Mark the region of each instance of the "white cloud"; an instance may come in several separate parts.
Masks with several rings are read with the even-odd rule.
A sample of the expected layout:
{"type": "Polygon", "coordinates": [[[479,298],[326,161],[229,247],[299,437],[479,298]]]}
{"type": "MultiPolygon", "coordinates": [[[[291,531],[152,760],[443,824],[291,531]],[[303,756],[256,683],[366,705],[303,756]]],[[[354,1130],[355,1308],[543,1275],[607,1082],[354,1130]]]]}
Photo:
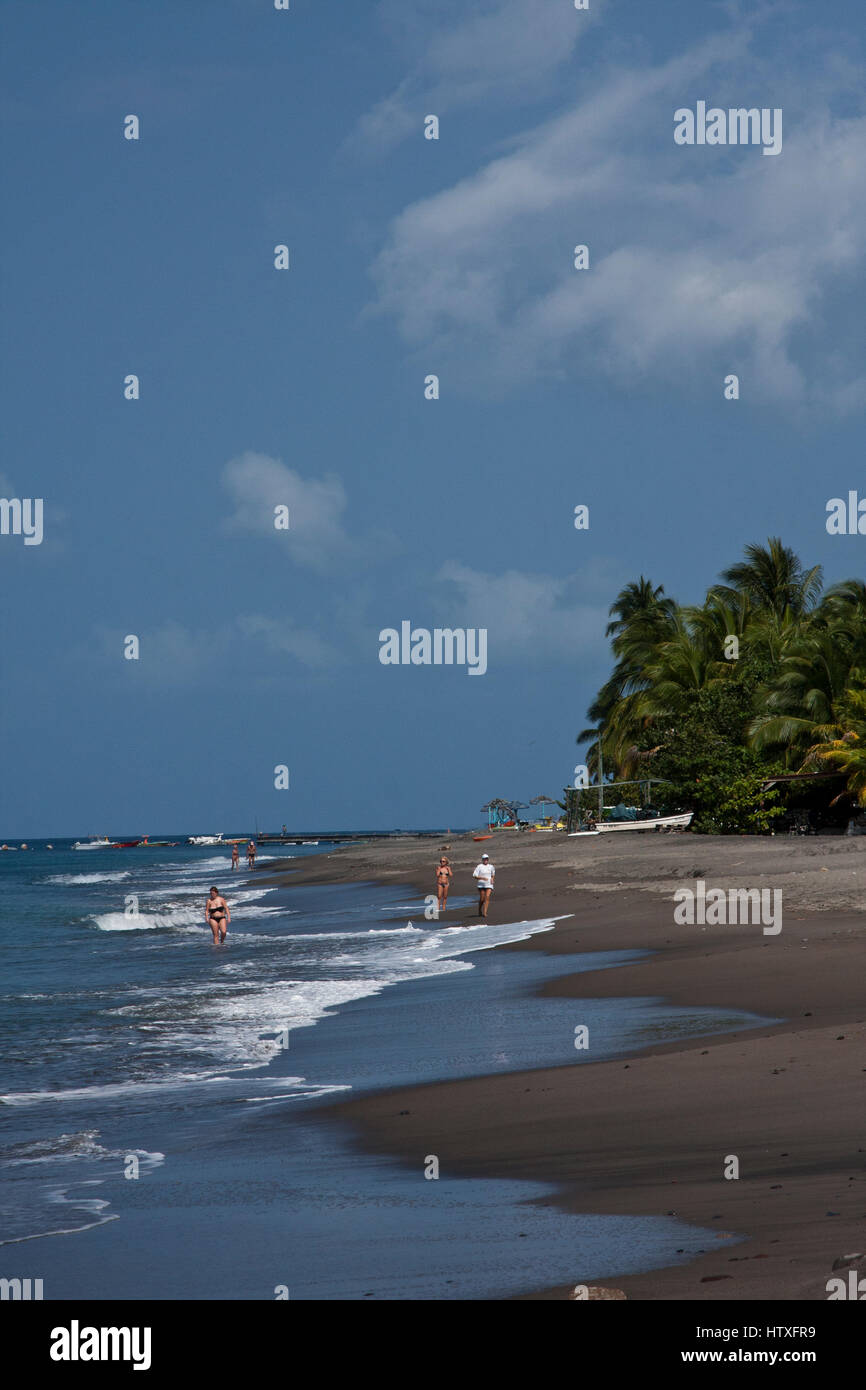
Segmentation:
{"type": "Polygon", "coordinates": [[[504,664],[514,658],[559,659],[582,664],[606,659],[607,645],[604,634],[608,616],[608,602],[597,601],[599,586],[595,579],[576,574],[563,578],[510,570],[500,574],[484,573],[458,563],[448,563],[436,575],[437,582],[454,586],[456,597],[442,597],[438,609],[440,618],[447,626],[486,627],[492,663],[504,664]]]}
{"type": "Polygon", "coordinates": [[[347,504],[345,491],[339,479],[329,476],[322,479],[305,479],[297,471],[269,456],[248,451],[227,463],[223,471],[223,483],[234,500],[234,512],[228,520],[231,526],[270,536],[286,548],[288,554],[301,565],[323,571],[339,558],[348,556],[354,549],[342,523],[347,504]],[[289,506],[290,530],[276,530],[274,524],[274,508],[279,505],[289,506]]]}
{"type": "Polygon", "coordinates": [[[317,633],[299,628],[289,620],[284,619],[276,620],[263,615],[247,615],[236,620],[238,628],[245,636],[262,639],[267,649],[272,652],[291,656],[304,665],[311,668],[321,668],[336,665],[342,658],[335,648],[320,637],[317,633]]]}
{"type": "Polygon", "coordinates": [[[410,205],[394,220],[373,270],[379,310],[394,317],[403,338],[457,378],[495,389],[539,375],[602,371],[623,380],[641,377],[677,382],[709,374],[738,373],[743,397],[789,401],[811,399],[848,409],[864,400],[864,377],[857,373],[852,319],[827,309],[862,273],[861,230],[866,220],[866,118],[830,112],[825,90],[829,60],[816,59],[815,71],[778,77],[753,56],[749,31],[740,26],[661,65],[607,76],[589,98],[514,143],[512,150],[443,192],[410,205]],[[768,159],[756,148],[683,148],[673,143],[673,111],[703,95],[724,104],[755,104],[785,107],[783,153],[768,159]],[[571,248],[582,241],[590,245],[590,269],[574,271],[571,248]]]}
{"type": "Polygon", "coordinates": [[[362,117],[350,142],[351,150],[378,153],[391,148],[412,133],[421,138],[424,114],[443,115],[493,98],[498,102],[523,103],[541,95],[552,74],[569,61],[582,36],[598,17],[606,0],[594,0],[590,11],[577,12],[568,0],[483,0],[470,7],[465,0],[445,0],[432,9],[426,0],[399,0],[399,16],[391,5],[379,7],[385,25],[402,29],[403,47],[410,52],[410,71],[401,83],[362,117]]]}
{"type": "MultiPolygon", "coordinates": [[[[103,663],[112,663],[120,676],[130,675],[156,686],[181,687],[212,679],[216,667],[228,659],[227,634],[192,630],[176,620],[169,620],[155,628],[137,630],[134,626],[122,632],[101,626],[94,629],[96,649],[103,663]],[[127,659],[124,654],[128,635],[138,637],[139,659],[127,659]]],[[[76,653],[82,662],[92,662],[95,650],[88,644],[80,644],[76,653]]]]}
{"type": "Polygon", "coordinates": [[[270,674],[277,677],[295,672],[298,665],[313,670],[331,667],[341,660],[340,653],[315,632],[299,628],[289,620],[271,618],[263,615],[241,615],[216,629],[193,629],[175,620],[168,620],[156,628],[125,632],[100,626],[94,629],[94,642],[79,644],[75,652],[80,663],[91,664],[97,654],[101,665],[112,664],[120,675],[131,675],[136,680],[159,688],[187,687],[207,684],[215,680],[231,683],[233,668],[255,677],[262,672],[261,660],[251,662],[240,648],[243,641],[251,642],[276,658],[267,669],[270,674]],[[129,661],[124,655],[125,640],[128,634],[139,638],[139,658],[129,661]]]}

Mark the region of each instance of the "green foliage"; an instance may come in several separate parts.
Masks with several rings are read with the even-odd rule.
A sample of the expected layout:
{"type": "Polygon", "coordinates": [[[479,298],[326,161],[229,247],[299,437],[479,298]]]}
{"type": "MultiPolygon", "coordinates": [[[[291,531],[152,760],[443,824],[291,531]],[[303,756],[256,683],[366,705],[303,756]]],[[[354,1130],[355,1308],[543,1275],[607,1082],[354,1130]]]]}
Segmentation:
{"type": "MultiPolygon", "coordinates": [[[[785,811],[778,791],[760,791],[767,778],[786,771],[835,771],[846,778],[845,797],[866,805],[866,742],[864,676],[866,669],[866,583],[851,579],[822,594],[821,567],[808,568],[775,537],[764,546],[748,545],[744,560],[728,568],[700,606],[681,607],[646,577],[626,586],[612,606],[609,634],[616,665],[589,709],[589,717],[600,727],[605,771],[616,779],[649,778],[664,780],[664,807],[655,788],[652,796],[659,809],[695,809],[693,829],[716,833],[766,833],[785,811]]],[[[585,758],[590,769],[598,772],[598,728],[581,732],[578,743],[593,740],[585,758]]],[[[587,807],[598,793],[586,792],[587,807]]]]}
{"type": "MultiPolygon", "coordinates": [[[[666,731],[663,745],[655,747],[647,759],[647,775],[664,779],[669,785],[669,799],[696,811],[692,830],[710,833],[765,832],[782,812],[776,792],[761,793],[761,784],[781,767],[775,762],[760,756],[745,745],[745,729],[750,713],[756,678],[746,673],[731,678],[725,685],[706,688],[698,693],[687,716],[675,727],[666,731]]],[[[658,737],[658,730],[644,738],[658,737]]]]}

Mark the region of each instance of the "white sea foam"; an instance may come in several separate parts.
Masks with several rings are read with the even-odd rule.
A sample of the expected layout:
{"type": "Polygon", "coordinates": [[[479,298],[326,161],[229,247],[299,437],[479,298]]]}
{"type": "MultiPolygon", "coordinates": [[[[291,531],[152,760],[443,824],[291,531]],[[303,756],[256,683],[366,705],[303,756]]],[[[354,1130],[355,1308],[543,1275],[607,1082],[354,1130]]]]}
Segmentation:
{"type": "Polygon", "coordinates": [[[284,941],[342,940],[350,938],[354,938],[367,940],[372,937],[389,937],[410,934],[424,935],[424,929],[410,925],[399,928],[372,928],[364,931],[350,930],[338,932],[310,933],[303,933],[282,935],[277,939],[284,941]]]}
{"type": "Polygon", "coordinates": [[[47,1138],[10,1146],[0,1151],[0,1163],[10,1167],[87,1159],[124,1161],[133,1154],[139,1161],[139,1168],[150,1172],[164,1161],[165,1156],[162,1152],[131,1148],[120,1150],[108,1149],[99,1142],[99,1130],[93,1129],[68,1134],[64,1133],[47,1138]]]}
{"type": "Polygon", "coordinates": [[[4,1185],[12,1195],[13,1222],[7,1224],[0,1246],[55,1235],[74,1234],[118,1218],[106,1210],[109,1201],[98,1197],[90,1190],[103,1184],[104,1176],[119,1176],[133,1156],[137,1161],[139,1174],[151,1172],[164,1162],[164,1153],[137,1148],[111,1149],[99,1142],[99,1130],[94,1129],[54,1135],[5,1147],[0,1152],[0,1169],[4,1176],[4,1185]],[[55,1216],[44,1211],[46,1207],[66,1207],[76,1214],[76,1225],[58,1228],[54,1224],[55,1216]],[[62,1175],[63,1181],[46,1186],[45,1178],[62,1175]]]}
{"type": "Polygon", "coordinates": [[[130,871],[116,871],[118,872],[82,874],[61,874],[49,877],[44,881],[54,884],[67,885],[118,882],[131,878],[130,871]]]}
{"type": "MultiPolygon", "coordinates": [[[[147,912],[145,904],[140,902],[138,913],[133,916],[120,911],[92,915],[87,920],[103,931],[179,930],[198,931],[207,928],[204,913],[204,898],[200,903],[192,904],[170,900],[163,903],[157,912],[147,912]]],[[[250,912],[251,903],[239,894],[237,899],[232,899],[229,904],[233,922],[290,915],[295,915],[290,908],[258,906],[250,912]]],[[[263,941],[271,941],[271,937],[257,937],[263,941]]],[[[244,940],[249,941],[252,937],[245,935],[244,940]]]]}
{"type": "Polygon", "coordinates": [[[0,1095],[0,1103],[15,1107],[50,1101],[59,1102],[69,1101],[102,1103],[108,1100],[151,1094],[164,1094],[190,1085],[203,1084],[227,1080],[225,1076],[217,1074],[207,1075],[191,1072],[177,1072],[158,1081],[148,1082],[135,1081],[68,1088],[63,1090],[19,1092],[0,1095]]]}
{"type": "Polygon", "coordinates": [[[192,908],[183,908],[157,914],[149,914],[140,912],[132,917],[123,912],[114,912],[93,915],[89,920],[102,931],[110,932],[151,930],[182,929],[191,930],[197,922],[201,924],[203,914],[192,908]]]}
{"type": "Polygon", "coordinates": [[[274,1096],[254,1096],[240,1098],[246,1103],[252,1103],[260,1105],[282,1105],[287,1100],[301,1100],[316,1099],[340,1092],[351,1090],[351,1086],[347,1084],[317,1085],[306,1084],[302,1078],[294,1079],[294,1092],[290,1094],[274,1096]]]}
{"type": "MultiPolygon", "coordinates": [[[[205,983],[133,988],[131,1001],[106,1011],[117,1018],[126,1018],[142,1037],[142,1058],[164,1058],[169,1068],[160,1076],[53,1091],[6,1093],[0,1100],[11,1106],[53,1101],[103,1102],[133,1094],[164,1094],[184,1086],[236,1082],[247,1073],[242,1099],[250,1100],[248,1072],[265,1066],[279,1051],[282,1031],[308,1027],[350,1002],[375,995],[397,982],[471,970],[468,954],[551,930],[557,917],[499,925],[478,924],[467,927],[419,926],[258,938],[238,936],[241,943],[255,938],[272,946],[287,941],[311,945],[313,970],[353,970],[352,978],[273,979],[272,966],[266,977],[248,978],[250,956],[242,954],[235,960],[222,956],[218,978],[209,977],[205,983]],[[316,961],[315,942],[341,939],[351,953],[338,958],[321,951],[316,961]],[[180,1066],[170,1068],[173,1055],[180,1066]]],[[[199,932],[203,928],[193,908],[152,916],[146,923],[118,912],[94,919],[101,930],[141,930],[143,925],[199,932]]]]}

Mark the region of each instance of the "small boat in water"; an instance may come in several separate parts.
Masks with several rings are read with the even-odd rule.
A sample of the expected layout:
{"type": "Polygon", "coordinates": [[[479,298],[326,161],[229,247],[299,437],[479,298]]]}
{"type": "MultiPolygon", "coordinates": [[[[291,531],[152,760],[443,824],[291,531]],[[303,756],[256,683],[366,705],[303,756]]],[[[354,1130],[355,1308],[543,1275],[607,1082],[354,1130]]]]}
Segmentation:
{"type": "Polygon", "coordinates": [[[82,842],[76,841],[72,848],[76,850],[89,850],[102,849],[112,847],[118,847],[116,842],[112,842],[106,837],[94,837],[90,842],[82,842]]]}
{"type": "Polygon", "coordinates": [[[223,835],[221,833],[217,835],[209,835],[189,837],[187,843],[191,845],[202,846],[210,846],[223,844],[223,835]]]}

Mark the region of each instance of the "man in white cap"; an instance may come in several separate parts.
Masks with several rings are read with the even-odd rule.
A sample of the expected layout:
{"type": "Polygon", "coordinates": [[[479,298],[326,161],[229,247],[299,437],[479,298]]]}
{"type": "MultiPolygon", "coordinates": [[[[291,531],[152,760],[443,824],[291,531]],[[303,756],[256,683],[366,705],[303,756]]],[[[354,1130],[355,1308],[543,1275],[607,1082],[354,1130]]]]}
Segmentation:
{"type": "Polygon", "coordinates": [[[479,892],[479,916],[486,919],[490,895],[494,886],[495,871],[494,866],[490,863],[488,853],[483,853],[481,861],[473,871],[473,876],[477,881],[479,892]]]}

